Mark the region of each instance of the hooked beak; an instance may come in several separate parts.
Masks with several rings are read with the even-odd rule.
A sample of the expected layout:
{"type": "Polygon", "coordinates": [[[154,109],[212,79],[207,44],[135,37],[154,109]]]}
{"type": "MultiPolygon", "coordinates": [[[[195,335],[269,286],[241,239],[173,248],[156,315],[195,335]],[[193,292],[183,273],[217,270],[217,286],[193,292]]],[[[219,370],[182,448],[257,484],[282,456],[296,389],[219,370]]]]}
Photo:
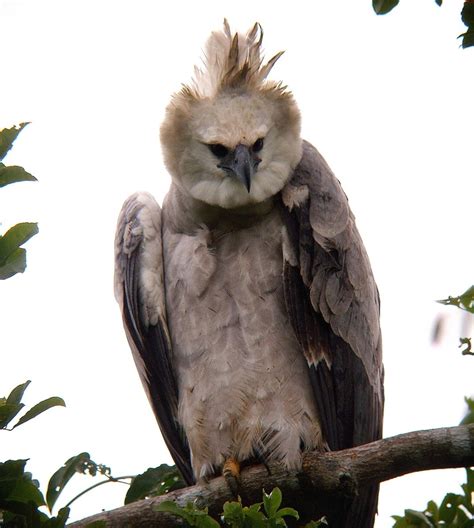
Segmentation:
{"type": "Polygon", "coordinates": [[[230,151],[228,155],[217,166],[237,177],[237,179],[242,182],[250,194],[251,182],[261,160],[255,153],[251,152],[251,147],[240,144],[238,144],[234,151],[230,151]]]}

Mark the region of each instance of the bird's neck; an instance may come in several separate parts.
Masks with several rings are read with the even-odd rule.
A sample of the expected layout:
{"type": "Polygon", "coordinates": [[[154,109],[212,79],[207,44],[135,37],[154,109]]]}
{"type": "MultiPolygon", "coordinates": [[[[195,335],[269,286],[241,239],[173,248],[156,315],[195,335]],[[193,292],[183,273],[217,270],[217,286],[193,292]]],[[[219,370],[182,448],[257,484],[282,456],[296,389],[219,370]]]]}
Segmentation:
{"type": "Polygon", "coordinates": [[[168,209],[169,218],[172,222],[178,232],[189,233],[195,232],[196,228],[200,226],[205,225],[212,230],[216,229],[221,230],[233,230],[249,227],[259,222],[274,209],[274,199],[272,197],[262,202],[258,203],[230,209],[208,204],[191,196],[173,183],[166,199],[166,209],[168,209]],[[174,216],[173,212],[180,212],[174,216]]]}

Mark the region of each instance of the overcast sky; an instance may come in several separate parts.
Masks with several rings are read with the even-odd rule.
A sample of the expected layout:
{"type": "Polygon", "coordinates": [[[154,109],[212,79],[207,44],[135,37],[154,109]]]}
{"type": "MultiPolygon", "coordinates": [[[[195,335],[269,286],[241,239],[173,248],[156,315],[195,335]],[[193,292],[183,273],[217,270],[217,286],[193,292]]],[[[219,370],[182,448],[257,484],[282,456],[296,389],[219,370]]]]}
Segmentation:
{"type": "MultiPolygon", "coordinates": [[[[335,172],[348,195],[370,257],[381,294],[386,374],[386,436],[414,430],[458,424],[464,412],[463,397],[472,393],[472,359],[461,357],[457,347],[462,321],[454,308],[443,310],[434,300],[464,291],[473,281],[472,197],[474,192],[472,127],[474,108],[469,99],[474,83],[474,50],[461,50],[456,36],[464,30],[459,15],[462,2],[448,2],[439,9],[433,0],[403,3],[389,16],[375,17],[370,1],[262,0],[179,2],[104,0],[0,0],[1,59],[0,64],[0,128],[31,120],[5,162],[22,165],[39,179],[38,183],[23,183],[0,190],[1,231],[18,221],[39,221],[40,232],[28,245],[28,272],[1,283],[1,395],[17,384],[32,378],[25,402],[31,404],[50,395],[62,395],[67,404],[2,437],[2,458],[31,458],[28,466],[45,488],[49,476],[70,456],[87,450],[96,461],[111,465],[114,475],[133,474],[170,460],[139,382],[122,329],[112,290],[113,242],[116,219],[123,200],[135,190],[149,190],[161,201],[170,182],[161,160],[159,128],[170,94],[190,79],[207,36],[227,17],[232,27],[245,31],[257,20],[263,25],[267,57],[286,49],[271,76],[284,82],[294,93],[302,112],[304,137],[319,148],[335,172]],[[440,313],[447,314],[447,330],[441,346],[429,346],[433,320],[440,313]]],[[[422,509],[429,498],[440,500],[446,490],[457,491],[464,475],[459,471],[418,474],[382,485],[378,528],[391,526],[390,517],[408,507],[422,509]]],[[[126,490],[118,486],[83,498],[72,511],[74,519],[119,505],[126,490]]],[[[76,490],[93,482],[86,479],[77,483],[76,490]]]]}

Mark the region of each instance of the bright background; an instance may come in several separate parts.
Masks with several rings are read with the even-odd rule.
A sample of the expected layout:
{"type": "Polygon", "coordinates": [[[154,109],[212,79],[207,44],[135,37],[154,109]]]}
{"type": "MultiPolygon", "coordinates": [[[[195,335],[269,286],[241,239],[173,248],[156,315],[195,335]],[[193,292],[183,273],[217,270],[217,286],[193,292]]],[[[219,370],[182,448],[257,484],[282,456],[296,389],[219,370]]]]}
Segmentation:
{"type": "MultiPolygon", "coordinates": [[[[141,388],[121,326],[119,312],[112,294],[113,241],[116,218],[124,198],[136,190],[149,190],[161,201],[170,182],[160,158],[159,128],[170,94],[190,79],[208,34],[227,17],[234,29],[246,30],[257,20],[264,26],[267,57],[283,49],[287,50],[271,74],[273,79],[283,79],[294,93],[302,111],[304,136],[321,150],[345,188],[372,262],[381,293],[386,373],[386,436],[414,430],[458,424],[464,412],[463,396],[473,393],[473,360],[459,355],[458,337],[471,331],[454,308],[444,309],[433,300],[463,292],[472,282],[473,243],[472,212],[473,182],[472,89],[474,85],[473,50],[461,50],[456,36],[464,30],[459,15],[463,2],[447,2],[441,9],[431,0],[405,2],[389,15],[376,18],[369,1],[263,0],[173,2],[106,0],[0,0],[0,128],[31,120],[5,162],[22,165],[39,179],[39,183],[22,183],[0,190],[1,231],[19,221],[39,221],[40,234],[28,243],[28,272],[0,284],[1,358],[0,394],[6,394],[15,385],[32,378],[25,402],[31,404],[54,394],[66,399],[67,409],[55,409],[12,433],[2,434],[1,459],[31,457],[28,467],[45,487],[51,473],[72,455],[88,450],[94,460],[111,465],[114,475],[133,474],[170,459],[141,388]],[[447,321],[443,342],[435,348],[430,345],[433,321],[441,312],[447,321]]],[[[464,470],[418,474],[383,484],[377,527],[391,527],[390,517],[407,507],[422,509],[429,498],[441,499],[445,491],[458,491],[464,470]]],[[[120,505],[126,488],[118,485],[104,487],[75,503],[73,519],[120,505]]],[[[76,492],[95,481],[79,477],[76,492]]]]}

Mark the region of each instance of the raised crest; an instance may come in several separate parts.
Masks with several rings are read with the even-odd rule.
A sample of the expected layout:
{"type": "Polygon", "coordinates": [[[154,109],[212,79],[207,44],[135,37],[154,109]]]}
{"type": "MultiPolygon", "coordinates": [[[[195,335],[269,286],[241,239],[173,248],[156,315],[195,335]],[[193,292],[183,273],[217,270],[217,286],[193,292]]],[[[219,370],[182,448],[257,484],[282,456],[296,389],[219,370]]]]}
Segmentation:
{"type": "Polygon", "coordinates": [[[257,23],[244,35],[236,32],[233,35],[228,22],[225,18],[223,30],[218,32],[213,32],[206,43],[203,61],[203,67],[194,67],[194,77],[190,85],[184,87],[184,92],[198,98],[214,97],[220,91],[236,89],[240,87],[267,90],[286,90],[281,84],[265,80],[274,65],[284,52],[282,51],[273,56],[268,62],[264,64],[262,47],[263,35],[262,27],[257,23]]]}

